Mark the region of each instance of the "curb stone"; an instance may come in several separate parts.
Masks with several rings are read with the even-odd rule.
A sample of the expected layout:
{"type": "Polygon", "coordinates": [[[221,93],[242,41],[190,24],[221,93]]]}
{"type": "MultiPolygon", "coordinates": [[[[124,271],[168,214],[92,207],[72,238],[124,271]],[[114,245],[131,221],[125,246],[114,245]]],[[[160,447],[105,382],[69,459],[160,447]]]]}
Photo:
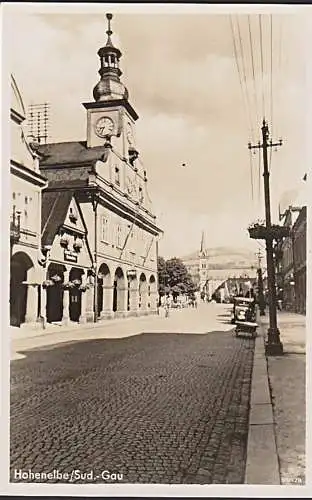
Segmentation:
{"type": "Polygon", "coordinates": [[[254,357],[254,361],[252,377],[248,437],[246,466],[245,475],[245,484],[255,484],[280,485],[279,463],[278,459],[274,427],[275,426],[273,412],[273,408],[270,393],[268,376],[267,361],[265,354],[264,335],[264,326],[260,323],[259,328],[259,332],[256,338],[254,357]]]}

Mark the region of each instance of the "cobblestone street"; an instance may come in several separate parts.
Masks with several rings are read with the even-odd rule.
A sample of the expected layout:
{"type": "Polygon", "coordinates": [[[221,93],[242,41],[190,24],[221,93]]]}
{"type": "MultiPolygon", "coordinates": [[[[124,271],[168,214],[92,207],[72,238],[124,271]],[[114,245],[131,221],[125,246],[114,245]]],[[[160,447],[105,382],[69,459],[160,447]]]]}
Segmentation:
{"type": "MultiPolygon", "coordinates": [[[[254,341],[246,338],[235,338],[231,331],[218,331],[200,335],[149,333],[121,339],[103,339],[66,343],[29,350],[25,358],[11,362],[11,481],[16,481],[13,471],[49,472],[55,470],[71,473],[76,469],[83,473],[89,473],[89,478],[71,476],[71,481],[101,483],[114,481],[127,483],[244,483],[250,384],[253,359],[254,341]],[[102,477],[103,470],[120,476],[102,477]]],[[[60,482],[56,478],[49,482],[60,482]]]]}

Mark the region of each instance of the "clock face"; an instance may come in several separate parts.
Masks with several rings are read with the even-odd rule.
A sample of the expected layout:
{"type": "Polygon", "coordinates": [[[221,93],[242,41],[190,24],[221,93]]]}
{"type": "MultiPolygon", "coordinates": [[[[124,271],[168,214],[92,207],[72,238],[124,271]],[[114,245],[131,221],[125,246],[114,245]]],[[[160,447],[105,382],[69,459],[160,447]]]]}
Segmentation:
{"type": "Polygon", "coordinates": [[[95,125],[95,132],[99,137],[103,137],[111,136],[113,132],[114,128],[114,123],[112,119],[109,117],[106,116],[99,118],[95,125]]]}

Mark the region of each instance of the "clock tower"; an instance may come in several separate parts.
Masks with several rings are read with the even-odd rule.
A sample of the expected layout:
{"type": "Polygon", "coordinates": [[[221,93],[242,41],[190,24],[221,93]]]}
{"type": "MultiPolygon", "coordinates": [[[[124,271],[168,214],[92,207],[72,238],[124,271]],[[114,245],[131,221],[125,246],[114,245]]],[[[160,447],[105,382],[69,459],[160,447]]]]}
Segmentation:
{"type": "Polygon", "coordinates": [[[113,45],[111,38],[112,33],[111,26],[112,14],[107,14],[106,17],[108,21],[107,38],[106,46],[99,48],[98,54],[100,61],[100,70],[99,68],[100,79],[93,89],[94,102],[85,103],[83,104],[87,111],[87,147],[90,148],[104,145],[109,140],[114,148],[122,158],[130,161],[138,154],[136,148],[135,141],[134,126],[138,116],[128,100],[129,94],[127,89],[120,79],[122,74],[119,63],[122,54],[120,50],[113,45]]]}

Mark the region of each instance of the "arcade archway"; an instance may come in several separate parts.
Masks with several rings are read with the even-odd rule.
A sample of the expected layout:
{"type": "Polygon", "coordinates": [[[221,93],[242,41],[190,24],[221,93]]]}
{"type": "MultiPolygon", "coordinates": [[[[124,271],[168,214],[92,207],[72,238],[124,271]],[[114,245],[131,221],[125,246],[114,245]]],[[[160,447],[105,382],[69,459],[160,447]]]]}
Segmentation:
{"type": "Polygon", "coordinates": [[[27,296],[28,288],[26,282],[30,279],[34,266],[32,261],[26,253],[22,252],[18,252],[11,257],[10,281],[10,324],[13,326],[19,326],[26,321],[25,320],[27,307],[27,296]]]}
{"type": "Polygon", "coordinates": [[[148,308],[148,283],[146,277],[144,273],[143,272],[140,276],[139,283],[139,309],[142,311],[146,311],[148,308]]]}
{"type": "Polygon", "coordinates": [[[69,289],[69,319],[74,322],[78,322],[81,315],[81,298],[82,292],[80,286],[82,282],[82,276],[84,272],[82,269],[76,268],[72,268],[69,274],[69,282],[75,285],[69,289]]]}
{"type": "Polygon", "coordinates": [[[100,318],[102,311],[105,311],[106,302],[108,298],[107,291],[111,292],[111,277],[110,270],[107,264],[103,263],[99,268],[97,286],[97,314],[100,318]]]}
{"type": "Polygon", "coordinates": [[[48,268],[47,277],[47,285],[46,289],[47,297],[47,308],[46,312],[47,316],[47,322],[51,323],[56,322],[61,322],[63,317],[63,300],[64,290],[63,286],[64,280],[64,273],[66,270],[65,266],[60,264],[51,263],[48,268]]]}
{"type": "Polygon", "coordinates": [[[151,275],[149,280],[148,295],[148,307],[152,310],[156,310],[157,308],[157,286],[156,279],[154,275],[151,275]]]}
{"type": "Polygon", "coordinates": [[[123,271],[120,267],[118,267],[115,272],[114,278],[113,291],[113,310],[114,312],[125,311],[126,309],[125,278],[123,271]]]}

